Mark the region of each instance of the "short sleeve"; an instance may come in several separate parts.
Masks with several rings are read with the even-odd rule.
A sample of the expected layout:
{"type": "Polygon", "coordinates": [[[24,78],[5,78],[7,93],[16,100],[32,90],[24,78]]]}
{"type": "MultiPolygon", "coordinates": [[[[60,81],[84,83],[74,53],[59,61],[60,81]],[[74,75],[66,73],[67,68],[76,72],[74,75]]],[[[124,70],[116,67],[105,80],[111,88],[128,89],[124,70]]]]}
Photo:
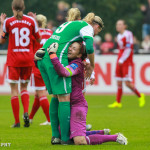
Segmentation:
{"type": "Polygon", "coordinates": [[[88,25],[84,27],[80,30],[80,35],[83,39],[86,38],[93,38],[94,33],[93,29],[91,25],[88,25]]]}

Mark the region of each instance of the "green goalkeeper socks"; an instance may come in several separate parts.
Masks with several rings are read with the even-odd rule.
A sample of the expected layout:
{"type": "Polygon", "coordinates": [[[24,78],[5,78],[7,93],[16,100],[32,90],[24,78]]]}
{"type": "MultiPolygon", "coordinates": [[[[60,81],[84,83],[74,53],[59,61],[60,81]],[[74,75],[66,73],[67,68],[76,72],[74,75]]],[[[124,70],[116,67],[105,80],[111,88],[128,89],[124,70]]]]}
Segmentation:
{"type": "Polygon", "coordinates": [[[70,102],[59,102],[59,119],[60,123],[61,135],[61,140],[66,142],[67,141],[70,139],[70,102]]]}
{"type": "Polygon", "coordinates": [[[49,112],[50,114],[51,125],[52,131],[52,136],[57,137],[55,138],[60,138],[60,135],[58,127],[59,127],[59,123],[58,112],[58,107],[59,103],[58,98],[56,98],[52,97],[50,105],[49,109],[50,108],[49,112]]]}

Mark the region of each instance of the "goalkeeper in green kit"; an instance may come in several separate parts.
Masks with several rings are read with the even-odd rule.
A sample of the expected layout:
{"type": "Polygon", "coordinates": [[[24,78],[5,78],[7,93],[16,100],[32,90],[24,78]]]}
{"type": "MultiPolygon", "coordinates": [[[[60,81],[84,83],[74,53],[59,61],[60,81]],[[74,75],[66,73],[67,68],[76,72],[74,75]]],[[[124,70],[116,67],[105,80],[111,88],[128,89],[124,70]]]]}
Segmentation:
{"type": "MultiPolygon", "coordinates": [[[[62,77],[57,74],[50,59],[49,54],[49,49],[51,49],[50,45],[55,42],[59,45],[57,52],[57,58],[58,56],[60,62],[64,67],[68,65],[68,48],[72,42],[79,41],[81,42],[84,41],[86,45],[86,50],[88,57],[90,61],[90,65],[87,67],[86,76],[87,78],[91,76],[91,74],[94,69],[94,57],[93,40],[93,36],[97,34],[102,30],[103,26],[103,22],[101,18],[93,13],[89,13],[83,20],[77,21],[72,21],[66,22],[57,28],[53,34],[50,39],[47,40],[47,41],[42,48],[37,51],[35,55],[35,59],[38,60],[37,65],[41,73],[43,79],[47,88],[49,94],[53,94],[50,105],[50,113],[52,132],[52,138],[51,143],[53,144],[60,143],[56,140],[60,139],[60,134],[58,128],[60,124],[61,136],[61,144],[70,144],[70,109],[70,94],[72,89],[71,82],[71,77],[62,77]],[[58,112],[58,108],[59,106],[59,110],[58,112]]],[[[57,44],[53,46],[57,46],[57,44]]]]}

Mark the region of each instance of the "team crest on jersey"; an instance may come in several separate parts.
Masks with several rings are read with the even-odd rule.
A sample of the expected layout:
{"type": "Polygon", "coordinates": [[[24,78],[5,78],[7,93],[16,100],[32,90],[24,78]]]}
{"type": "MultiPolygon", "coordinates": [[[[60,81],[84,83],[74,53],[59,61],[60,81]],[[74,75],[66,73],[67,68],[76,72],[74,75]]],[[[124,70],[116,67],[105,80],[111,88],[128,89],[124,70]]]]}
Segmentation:
{"type": "Polygon", "coordinates": [[[74,63],[69,66],[74,70],[78,67],[78,65],[74,63]]]}

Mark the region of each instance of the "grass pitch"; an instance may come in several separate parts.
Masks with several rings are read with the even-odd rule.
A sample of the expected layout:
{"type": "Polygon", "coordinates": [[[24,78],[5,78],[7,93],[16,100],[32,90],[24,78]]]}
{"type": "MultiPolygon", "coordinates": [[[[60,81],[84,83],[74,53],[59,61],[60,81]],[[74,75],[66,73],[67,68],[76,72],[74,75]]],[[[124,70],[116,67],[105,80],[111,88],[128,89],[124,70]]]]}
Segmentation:
{"type": "MultiPolygon", "coordinates": [[[[19,150],[77,150],[93,150],[97,149],[104,150],[150,150],[150,96],[146,96],[146,103],[145,107],[141,108],[138,107],[138,101],[136,96],[123,96],[123,108],[119,109],[113,109],[107,108],[107,105],[115,101],[115,96],[105,95],[101,96],[87,95],[86,98],[88,102],[89,108],[87,119],[87,123],[92,124],[92,129],[95,130],[107,128],[110,128],[112,134],[119,132],[123,133],[127,137],[129,142],[127,146],[121,145],[117,143],[112,142],[94,146],[90,145],[86,146],[74,146],[76,145],[68,146],[54,145],[53,147],[50,143],[51,137],[51,126],[39,126],[40,123],[45,121],[46,119],[43,113],[41,107],[38,111],[34,118],[33,123],[29,128],[23,128],[23,121],[22,116],[23,110],[22,105],[20,100],[20,113],[21,127],[16,129],[17,128],[9,128],[14,122],[9,95],[0,95],[0,149],[19,150]],[[8,145],[7,147],[1,146],[4,143],[11,143],[10,148],[8,145]]],[[[29,111],[31,111],[31,105],[32,107],[34,97],[30,95],[30,107],[29,111]]]]}

